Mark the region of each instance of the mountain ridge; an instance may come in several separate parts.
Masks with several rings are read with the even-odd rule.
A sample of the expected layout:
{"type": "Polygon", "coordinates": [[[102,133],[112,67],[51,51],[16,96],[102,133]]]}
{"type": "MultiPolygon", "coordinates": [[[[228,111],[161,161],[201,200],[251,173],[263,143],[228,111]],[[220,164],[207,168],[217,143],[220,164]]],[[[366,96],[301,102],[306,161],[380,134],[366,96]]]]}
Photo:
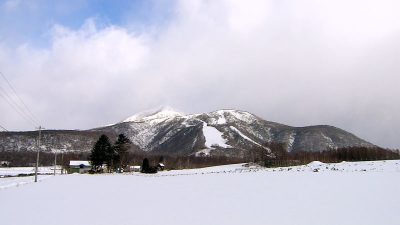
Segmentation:
{"type": "MultiPolygon", "coordinates": [[[[303,151],[324,151],[330,149],[359,146],[360,147],[374,147],[376,146],[342,129],[328,125],[318,125],[299,127],[295,127],[265,120],[247,111],[231,109],[221,109],[206,113],[194,114],[186,114],[168,107],[163,107],[158,109],[137,113],[115,124],[86,130],[69,131],[43,131],[43,144],[48,151],[59,150],[89,152],[99,134],[105,133],[113,138],[122,133],[128,137],[136,148],[146,152],[152,152],[166,154],[196,155],[201,153],[207,155],[242,156],[250,153],[252,149],[261,148],[268,150],[265,143],[282,143],[288,152],[303,151]]],[[[0,132],[0,151],[28,149],[32,150],[35,142],[35,137],[17,132],[0,132]]]]}
{"type": "Polygon", "coordinates": [[[216,110],[208,113],[194,114],[185,115],[180,112],[175,113],[168,109],[169,114],[162,111],[150,115],[147,120],[133,120],[120,123],[107,127],[103,127],[92,129],[98,131],[113,131],[127,134],[130,139],[144,151],[169,152],[169,148],[179,148],[178,152],[193,153],[207,149],[216,151],[245,150],[252,148],[263,147],[265,143],[272,142],[284,143],[288,151],[321,151],[331,148],[336,148],[352,146],[356,146],[373,147],[374,145],[361,139],[346,131],[336,127],[328,125],[318,125],[299,127],[295,127],[265,120],[257,116],[246,111],[231,109],[216,110]],[[207,143],[208,139],[219,140],[218,143],[207,143]],[[212,129],[212,137],[207,130],[212,129]]]}

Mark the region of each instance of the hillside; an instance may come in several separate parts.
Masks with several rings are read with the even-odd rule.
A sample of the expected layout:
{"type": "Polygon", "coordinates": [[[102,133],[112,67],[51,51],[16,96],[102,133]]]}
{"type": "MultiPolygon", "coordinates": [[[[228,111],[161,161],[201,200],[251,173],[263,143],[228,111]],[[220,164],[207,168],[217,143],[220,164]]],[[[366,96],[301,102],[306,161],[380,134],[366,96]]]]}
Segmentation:
{"type": "Polygon", "coordinates": [[[124,133],[140,148],[145,151],[151,151],[167,153],[176,153],[191,154],[196,153],[234,155],[243,154],[250,149],[261,148],[268,142],[275,142],[284,144],[288,152],[295,151],[322,151],[331,148],[338,148],[352,146],[358,146],[373,147],[374,145],[363,140],[350,133],[335,127],[325,126],[293,127],[265,120],[248,112],[237,110],[220,110],[208,113],[188,115],[183,114],[168,108],[156,111],[152,113],[135,115],[119,123],[110,126],[93,129],[93,131],[124,133]]]}
{"type": "MultiPolygon", "coordinates": [[[[265,120],[248,112],[237,110],[220,110],[208,113],[186,115],[170,108],[162,108],[158,110],[139,113],[113,125],[81,131],[59,131],[55,130],[43,132],[42,148],[48,151],[56,150],[85,152],[90,151],[94,143],[101,134],[105,133],[113,140],[118,134],[123,133],[133,142],[135,148],[143,151],[166,154],[244,156],[252,149],[259,148],[264,148],[268,151],[264,144],[271,142],[283,143],[288,152],[305,151],[323,151],[328,149],[355,146],[373,147],[374,145],[357,137],[350,133],[338,128],[326,125],[302,127],[294,127],[265,120]]],[[[0,151],[15,151],[34,150],[38,132],[0,132],[0,151]]]]}

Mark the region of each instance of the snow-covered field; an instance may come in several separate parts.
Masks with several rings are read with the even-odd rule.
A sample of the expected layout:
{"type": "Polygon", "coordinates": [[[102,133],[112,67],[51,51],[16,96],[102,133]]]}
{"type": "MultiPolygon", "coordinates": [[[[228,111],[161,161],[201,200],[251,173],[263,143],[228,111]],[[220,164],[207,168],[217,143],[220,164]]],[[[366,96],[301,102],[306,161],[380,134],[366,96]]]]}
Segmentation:
{"type": "MultiPolygon", "coordinates": [[[[25,177],[14,177],[0,178],[0,190],[3,189],[15,187],[18,187],[24,185],[30,184],[34,182],[34,176],[27,176],[25,177]]],[[[38,181],[42,181],[43,180],[51,177],[51,175],[39,175],[38,177],[38,181]]]]}
{"type": "Polygon", "coordinates": [[[144,225],[149,224],[165,225],[194,224],[270,224],[277,225],[282,224],[295,225],[329,224],[352,225],[356,224],[371,225],[381,224],[390,225],[399,224],[400,186],[400,161],[381,161],[377,162],[346,162],[335,164],[325,164],[314,162],[308,165],[288,168],[263,169],[256,167],[244,167],[240,164],[200,169],[162,172],[154,175],[130,174],[100,175],[67,175],[50,177],[39,182],[10,188],[0,189],[0,224],[25,225],[51,225],[90,224],[94,225],[111,224],[127,225],[132,224],[144,225]]]}
{"type": "Polygon", "coordinates": [[[344,161],[340,163],[324,163],[316,161],[312,162],[307,165],[289,167],[275,168],[270,168],[266,170],[271,171],[281,171],[302,172],[306,171],[319,172],[336,172],[334,171],[341,172],[400,172],[400,160],[389,160],[385,161],[374,161],[352,162],[346,162],[344,161]]]}
{"type": "MultiPolygon", "coordinates": [[[[3,189],[12,187],[16,187],[34,182],[34,176],[32,176],[35,172],[35,167],[0,167],[0,189],[3,189]],[[20,176],[22,175],[29,175],[31,176],[20,176]]],[[[39,173],[38,179],[39,181],[50,177],[54,172],[54,167],[39,167],[38,170],[38,175],[39,173]]],[[[61,167],[56,167],[56,174],[60,174],[61,172],[61,167]]]]}
{"type": "MultiPolygon", "coordinates": [[[[0,167],[0,177],[5,176],[16,176],[20,174],[31,174],[35,173],[35,167],[0,167]]],[[[54,167],[50,166],[52,167],[39,167],[38,170],[38,174],[53,174],[54,172],[54,167]]],[[[61,169],[61,167],[56,167],[56,173],[60,173],[61,169]]]]}

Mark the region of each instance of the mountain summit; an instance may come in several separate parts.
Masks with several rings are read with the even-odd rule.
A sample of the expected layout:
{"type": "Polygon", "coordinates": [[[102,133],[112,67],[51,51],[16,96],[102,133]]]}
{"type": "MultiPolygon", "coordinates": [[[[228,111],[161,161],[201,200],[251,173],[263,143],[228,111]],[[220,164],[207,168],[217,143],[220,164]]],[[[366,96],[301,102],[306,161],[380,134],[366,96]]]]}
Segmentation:
{"type": "Polygon", "coordinates": [[[133,115],[122,121],[123,122],[141,122],[155,120],[159,120],[166,119],[178,116],[184,116],[184,114],[172,108],[167,106],[163,106],[156,109],[151,110],[147,110],[133,115]]]}

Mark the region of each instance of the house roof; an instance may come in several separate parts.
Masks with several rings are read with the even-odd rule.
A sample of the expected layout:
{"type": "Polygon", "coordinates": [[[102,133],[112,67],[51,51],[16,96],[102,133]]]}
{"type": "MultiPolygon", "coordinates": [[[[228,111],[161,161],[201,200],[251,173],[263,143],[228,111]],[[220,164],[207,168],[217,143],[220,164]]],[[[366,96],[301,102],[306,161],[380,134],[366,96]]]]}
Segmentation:
{"type": "Polygon", "coordinates": [[[86,166],[90,166],[92,165],[88,162],[90,161],[75,160],[71,160],[69,165],[72,166],[78,166],[82,165],[86,166]]]}
{"type": "Polygon", "coordinates": [[[157,165],[164,167],[166,166],[162,163],[160,163],[157,165]]]}

